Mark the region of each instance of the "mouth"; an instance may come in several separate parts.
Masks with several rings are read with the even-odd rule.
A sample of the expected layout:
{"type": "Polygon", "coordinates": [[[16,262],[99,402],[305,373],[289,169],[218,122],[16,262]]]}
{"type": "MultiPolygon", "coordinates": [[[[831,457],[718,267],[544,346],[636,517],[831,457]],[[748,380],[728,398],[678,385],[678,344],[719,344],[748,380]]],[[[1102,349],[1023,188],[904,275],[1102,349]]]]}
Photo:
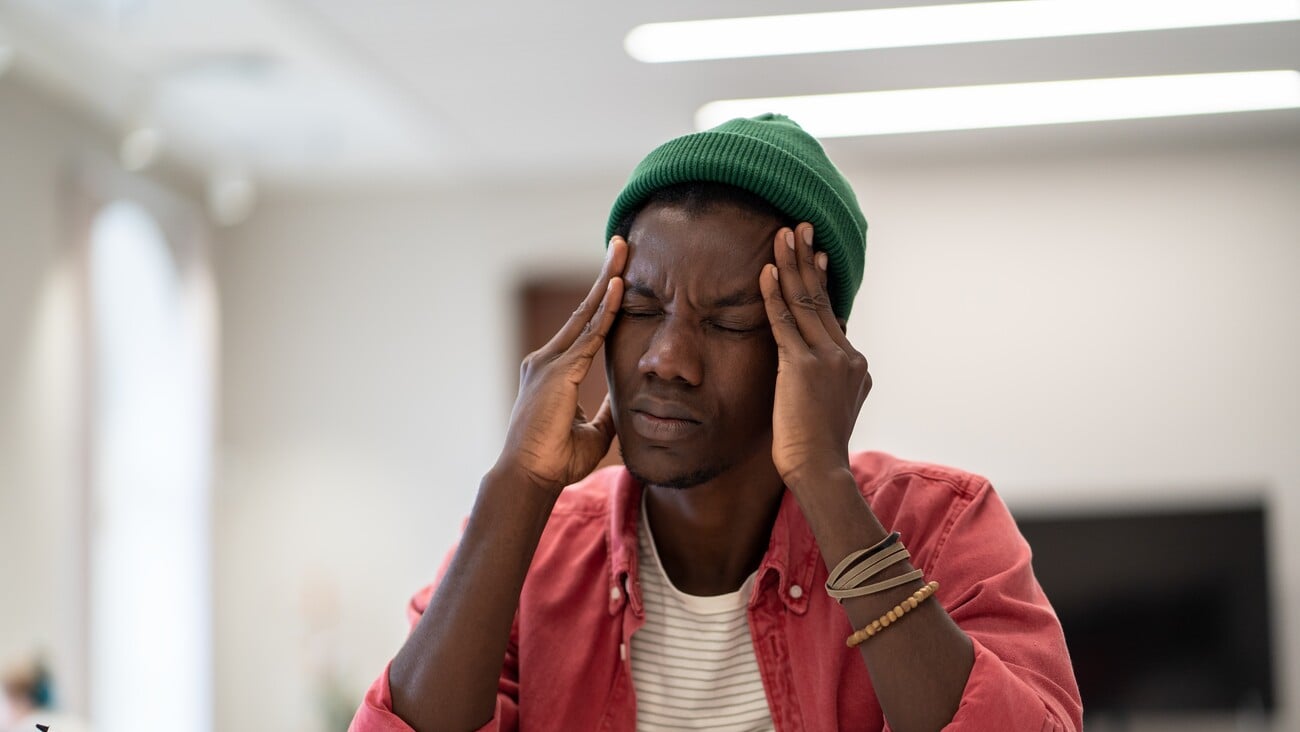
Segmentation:
{"type": "Polygon", "coordinates": [[[659,442],[668,442],[686,439],[701,427],[701,423],[688,417],[680,410],[668,408],[655,409],[654,411],[632,408],[631,413],[632,428],[637,434],[648,440],[659,442]]]}

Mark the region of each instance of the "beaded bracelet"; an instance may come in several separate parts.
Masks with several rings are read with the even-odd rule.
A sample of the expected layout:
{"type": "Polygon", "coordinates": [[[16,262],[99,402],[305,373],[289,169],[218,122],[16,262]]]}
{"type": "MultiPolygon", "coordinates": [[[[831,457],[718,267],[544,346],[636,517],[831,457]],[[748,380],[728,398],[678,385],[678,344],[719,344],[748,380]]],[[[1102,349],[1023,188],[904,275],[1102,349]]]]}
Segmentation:
{"type": "Polygon", "coordinates": [[[938,582],[932,581],[914,593],[869,625],[855,632],[846,639],[846,644],[850,649],[857,646],[895,622],[934,594],[939,586],[938,582]]]}

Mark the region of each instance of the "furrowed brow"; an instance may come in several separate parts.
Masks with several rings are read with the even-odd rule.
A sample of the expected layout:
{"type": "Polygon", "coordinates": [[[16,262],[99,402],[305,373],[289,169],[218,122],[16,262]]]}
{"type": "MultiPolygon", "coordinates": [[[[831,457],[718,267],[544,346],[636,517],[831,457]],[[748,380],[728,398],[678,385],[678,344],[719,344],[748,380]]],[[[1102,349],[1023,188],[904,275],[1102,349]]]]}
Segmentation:
{"type": "Polygon", "coordinates": [[[717,309],[740,307],[761,303],[763,300],[761,293],[755,290],[742,290],[721,297],[711,302],[712,307],[717,309]]]}
{"type": "MultiPolygon", "coordinates": [[[[761,303],[763,299],[760,292],[749,290],[741,290],[717,298],[709,302],[707,306],[714,309],[723,309],[747,306],[761,303]]],[[[632,281],[625,281],[625,290],[628,295],[634,295],[656,301],[663,299],[652,287],[643,283],[632,281]]]]}
{"type": "Polygon", "coordinates": [[[659,295],[649,286],[643,283],[625,280],[625,290],[627,294],[637,295],[652,300],[660,300],[659,295]]]}

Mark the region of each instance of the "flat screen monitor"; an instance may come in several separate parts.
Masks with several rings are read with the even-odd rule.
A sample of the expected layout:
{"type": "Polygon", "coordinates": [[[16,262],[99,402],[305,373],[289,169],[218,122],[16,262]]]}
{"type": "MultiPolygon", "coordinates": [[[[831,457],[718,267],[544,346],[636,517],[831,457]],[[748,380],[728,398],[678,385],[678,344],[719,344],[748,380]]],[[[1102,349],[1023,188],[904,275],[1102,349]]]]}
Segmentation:
{"type": "Polygon", "coordinates": [[[1276,704],[1265,509],[1257,505],[1248,507],[1130,512],[1119,514],[1088,513],[1017,516],[1017,521],[1032,550],[1035,573],[1061,619],[1083,700],[1086,721],[1119,722],[1138,716],[1197,713],[1270,716],[1276,704]]]}

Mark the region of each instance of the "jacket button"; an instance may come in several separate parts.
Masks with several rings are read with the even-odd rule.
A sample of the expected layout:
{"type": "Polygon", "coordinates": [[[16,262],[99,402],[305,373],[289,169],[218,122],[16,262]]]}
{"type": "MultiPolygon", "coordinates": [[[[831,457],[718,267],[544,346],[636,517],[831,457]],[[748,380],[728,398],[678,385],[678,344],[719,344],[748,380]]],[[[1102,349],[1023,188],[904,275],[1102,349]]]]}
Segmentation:
{"type": "Polygon", "coordinates": [[[803,592],[802,588],[798,585],[790,585],[788,592],[791,598],[796,599],[802,598],[803,592]]]}

